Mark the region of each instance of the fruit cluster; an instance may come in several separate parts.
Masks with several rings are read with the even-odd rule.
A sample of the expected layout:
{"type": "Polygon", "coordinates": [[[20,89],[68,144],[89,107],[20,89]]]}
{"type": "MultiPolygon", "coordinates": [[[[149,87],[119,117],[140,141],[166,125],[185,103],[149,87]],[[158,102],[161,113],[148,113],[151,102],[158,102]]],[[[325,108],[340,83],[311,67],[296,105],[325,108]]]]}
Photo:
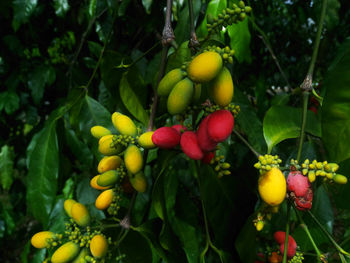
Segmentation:
{"type": "Polygon", "coordinates": [[[70,223],[66,223],[66,230],[64,235],[55,233],[48,231],[42,231],[35,234],[31,239],[31,244],[35,247],[40,249],[45,248],[51,248],[59,246],[53,253],[50,258],[51,263],[62,263],[71,262],[75,263],[88,262],[96,262],[104,258],[108,251],[108,244],[111,243],[111,238],[107,239],[100,231],[91,232],[90,226],[91,218],[88,209],[82,204],[72,199],[67,199],[64,203],[64,210],[71,219],[70,223]]]}
{"type": "Polygon", "coordinates": [[[279,164],[283,162],[282,161],[277,155],[274,156],[266,154],[264,155],[260,155],[258,158],[258,162],[254,164],[254,167],[259,170],[260,174],[263,174],[270,170],[274,167],[279,168],[279,164]]]}
{"type": "Polygon", "coordinates": [[[207,28],[209,33],[220,32],[222,29],[222,27],[226,27],[235,23],[242,21],[246,18],[246,14],[251,12],[251,10],[252,10],[250,6],[246,6],[244,2],[240,1],[238,5],[233,3],[232,8],[228,8],[224,9],[221,13],[218,14],[218,17],[214,17],[210,14],[207,15],[207,28]]]}
{"type": "MultiPolygon", "coordinates": [[[[162,149],[171,149],[179,145],[182,151],[190,158],[194,160],[201,160],[205,163],[213,163],[216,161],[211,162],[215,155],[213,151],[214,151],[219,143],[225,141],[230,135],[234,127],[234,118],[231,112],[227,110],[218,110],[205,117],[200,123],[196,131],[189,131],[185,126],[179,125],[175,125],[171,127],[163,127],[156,129],[152,136],[152,142],[158,147],[162,149]]],[[[228,164],[222,163],[224,164],[218,164],[216,170],[222,172],[222,175],[227,173],[221,171],[229,168],[228,164]]]]}

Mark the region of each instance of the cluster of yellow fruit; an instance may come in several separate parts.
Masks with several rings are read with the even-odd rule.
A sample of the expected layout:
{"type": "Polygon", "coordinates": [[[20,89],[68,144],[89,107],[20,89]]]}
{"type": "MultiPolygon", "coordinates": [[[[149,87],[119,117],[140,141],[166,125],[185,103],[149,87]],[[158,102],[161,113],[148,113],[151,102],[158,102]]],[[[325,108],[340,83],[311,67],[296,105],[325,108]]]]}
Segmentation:
{"type": "Polygon", "coordinates": [[[95,138],[99,139],[99,152],[105,156],[100,161],[97,169],[99,174],[92,178],[90,183],[93,188],[103,191],[96,200],[96,207],[102,210],[107,209],[112,203],[116,196],[116,191],[118,191],[118,187],[123,181],[126,174],[127,179],[135,190],[139,192],[145,192],[147,187],[147,182],[142,170],[144,164],[142,151],[140,147],[147,149],[154,148],[155,146],[152,141],[152,137],[153,131],[146,132],[138,136],[138,130],[134,122],[128,116],[115,112],[111,117],[113,125],[119,133],[119,135],[114,134],[108,129],[102,126],[95,126],[91,128],[91,133],[95,138]]]}
{"type": "Polygon", "coordinates": [[[38,249],[54,247],[60,245],[53,253],[50,260],[53,263],[63,263],[70,262],[74,263],[95,262],[100,259],[104,258],[107,253],[109,240],[102,234],[98,231],[90,232],[89,226],[91,219],[88,209],[82,204],[72,199],[69,199],[64,202],[64,208],[67,214],[72,220],[75,231],[67,231],[70,233],[66,233],[68,237],[64,238],[62,234],[56,234],[50,231],[42,231],[35,234],[31,239],[31,244],[38,249]],[[78,226],[86,228],[84,234],[78,226]]]}
{"type": "MultiPolygon", "coordinates": [[[[230,71],[224,66],[222,55],[215,51],[204,51],[193,58],[187,65],[187,69],[177,68],[170,71],[162,78],[158,86],[157,92],[162,97],[167,97],[167,108],[169,113],[173,115],[182,114],[188,108],[190,104],[197,102],[200,99],[202,84],[207,83],[209,84],[209,93],[214,102],[221,107],[228,106],[232,100],[234,91],[234,87],[230,71]]],[[[224,51],[223,55],[225,59],[227,54],[224,51]]]]}

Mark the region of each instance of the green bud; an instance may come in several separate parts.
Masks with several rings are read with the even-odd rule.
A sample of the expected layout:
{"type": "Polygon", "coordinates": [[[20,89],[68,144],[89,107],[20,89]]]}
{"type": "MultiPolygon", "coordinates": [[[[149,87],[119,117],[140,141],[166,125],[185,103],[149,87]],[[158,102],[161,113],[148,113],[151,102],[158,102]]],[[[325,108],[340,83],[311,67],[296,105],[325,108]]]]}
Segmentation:
{"type": "Polygon", "coordinates": [[[249,13],[253,10],[252,9],[250,6],[246,6],[245,8],[245,12],[248,13],[249,13]]]}
{"type": "Polygon", "coordinates": [[[303,176],[304,174],[305,176],[308,172],[308,169],[302,169],[303,176]]]}
{"type": "Polygon", "coordinates": [[[254,166],[256,169],[260,169],[261,167],[261,166],[260,162],[256,163],[255,162],[254,166]]]}
{"type": "Polygon", "coordinates": [[[241,13],[239,16],[239,18],[242,22],[246,17],[246,14],[245,13],[241,13]]]}
{"type": "Polygon", "coordinates": [[[223,169],[229,169],[231,167],[229,163],[222,163],[221,166],[223,169]]]}
{"type": "Polygon", "coordinates": [[[245,8],[245,4],[244,1],[240,1],[238,4],[239,7],[241,8],[245,8]]]}

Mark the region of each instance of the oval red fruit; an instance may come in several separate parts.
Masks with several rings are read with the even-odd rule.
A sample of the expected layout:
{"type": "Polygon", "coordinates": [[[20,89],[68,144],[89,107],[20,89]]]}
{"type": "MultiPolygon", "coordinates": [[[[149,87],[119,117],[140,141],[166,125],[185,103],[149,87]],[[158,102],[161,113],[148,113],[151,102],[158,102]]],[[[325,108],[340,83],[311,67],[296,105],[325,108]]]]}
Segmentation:
{"type": "Polygon", "coordinates": [[[175,124],[177,125],[173,125],[172,128],[176,130],[181,136],[181,133],[184,133],[182,132],[187,131],[187,127],[180,124],[175,124]]]}
{"type": "Polygon", "coordinates": [[[234,118],[230,111],[226,110],[218,110],[209,115],[209,118],[207,126],[208,134],[211,139],[216,142],[221,142],[225,140],[229,137],[232,132],[234,125],[234,118]]]}
{"type": "Polygon", "coordinates": [[[183,133],[181,137],[180,143],[182,151],[190,158],[195,160],[199,160],[202,159],[204,154],[203,153],[200,147],[199,147],[196,133],[191,131],[187,131],[183,133]]]}
{"type": "Polygon", "coordinates": [[[198,143],[200,147],[203,151],[207,152],[211,151],[215,149],[217,145],[217,143],[212,140],[209,136],[208,133],[208,128],[207,130],[208,125],[209,115],[203,119],[200,124],[196,133],[197,135],[198,143]]]}
{"type": "MultiPolygon", "coordinates": [[[[292,258],[296,254],[296,250],[297,246],[296,242],[292,236],[290,234],[288,237],[288,241],[287,256],[288,258],[292,258]]],[[[280,246],[280,251],[283,256],[284,250],[285,234],[286,233],[282,231],[278,231],[274,233],[274,237],[276,241],[280,246]]]]}
{"type": "Polygon", "coordinates": [[[152,138],[152,142],[158,147],[164,149],[170,149],[175,147],[179,144],[180,140],[180,134],[174,128],[170,127],[162,127],[154,131],[152,138]]]}
{"type": "Polygon", "coordinates": [[[307,192],[311,185],[308,179],[308,177],[301,175],[303,174],[299,171],[291,171],[288,176],[287,179],[287,187],[289,192],[294,192],[294,193],[297,197],[304,196],[307,192]]]}

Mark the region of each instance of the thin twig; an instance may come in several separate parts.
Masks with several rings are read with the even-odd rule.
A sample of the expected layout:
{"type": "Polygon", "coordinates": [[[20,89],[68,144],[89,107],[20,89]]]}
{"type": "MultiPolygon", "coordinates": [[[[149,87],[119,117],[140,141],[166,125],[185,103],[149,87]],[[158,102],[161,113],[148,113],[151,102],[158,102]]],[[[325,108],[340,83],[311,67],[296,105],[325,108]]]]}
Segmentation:
{"type": "Polygon", "coordinates": [[[254,155],[258,158],[261,154],[256,151],[249,143],[240,133],[235,130],[233,130],[233,131],[242,142],[251,150],[254,155]]]}

